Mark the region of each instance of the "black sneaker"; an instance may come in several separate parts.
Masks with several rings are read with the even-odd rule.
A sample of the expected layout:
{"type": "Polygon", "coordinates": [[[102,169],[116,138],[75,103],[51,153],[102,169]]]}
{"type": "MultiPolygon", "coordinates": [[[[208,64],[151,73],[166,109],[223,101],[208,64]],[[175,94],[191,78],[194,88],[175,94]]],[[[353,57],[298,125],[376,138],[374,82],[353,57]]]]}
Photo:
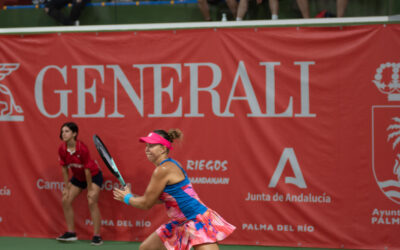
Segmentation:
{"type": "Polygon", "coordinates": [[[103,244],[103,242],[101,236],[93,236],[92,240],[91,245],[93,245],[97,246],[103,244]]]}
{"type": "Polygon", "coordinates": [[[76,241],[78,239],[76,235],[76,233],[67,232],[62,235],[56,238],[56,240],[61,241],[76,241]]]}

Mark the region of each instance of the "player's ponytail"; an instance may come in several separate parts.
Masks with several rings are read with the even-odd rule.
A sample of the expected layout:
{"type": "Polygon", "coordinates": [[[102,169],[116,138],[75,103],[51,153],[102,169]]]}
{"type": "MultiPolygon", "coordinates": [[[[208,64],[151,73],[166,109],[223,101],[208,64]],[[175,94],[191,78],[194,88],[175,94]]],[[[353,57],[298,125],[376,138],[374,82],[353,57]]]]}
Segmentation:
{"type": "Polygon", "coordinates": [[[168,131],[168,135],[170,138],[172,143],[175,139],[179,139],[182,140],[183,138],[183,134],[181,130],[179,129],[171,129],[168,131]]]}
{"type": "Polygon", "coordinates": [[[171,129],[167,132],[164,130],[154,130],[153,132],[161,136],[165,139],[172,143],[175,139],[179,139],[182,140],[183,136],[183,134],[181,130],[179,129],[171,129]]]}

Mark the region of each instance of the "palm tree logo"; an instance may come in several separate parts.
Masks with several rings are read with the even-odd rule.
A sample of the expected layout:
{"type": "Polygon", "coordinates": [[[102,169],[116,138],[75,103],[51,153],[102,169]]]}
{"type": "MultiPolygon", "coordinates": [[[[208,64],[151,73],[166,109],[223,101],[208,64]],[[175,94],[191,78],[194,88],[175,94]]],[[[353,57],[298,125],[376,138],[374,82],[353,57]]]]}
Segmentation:
{"type": "MultiPolygon", "coordinates": [[[[5,85],[0,83],[0,121],[23,121],[25,116],[19,115],[24,112],[21,107],[16,104],[12,93],[9,88],[5,85]]],[[[19,68],[19,64],[15,63],[2,63],[0,66],[0,81],[4,79],[14,71],[19,68]]]]}
{"type": "MultiPolygon", "coordinates": [[[[400,151],[396,156],[394,165],[392,170],[395,178],[386,175],[385,179],[381,180],[376,179],[377,182],[382,192],[391,200],[400,205],[400,151]]],[[[400,117],[392,117],[391,120],[395,121],[387,127],[388,134],[387,139],[388,144],[392,140],[392,148],[394,151],[400,143],[400,117]]]]}
{"type": "MultiPolygon", "coordinates": [[[[400,118],[398,117],[394,117],[391,119],[395,121],[395,123],[388,126],[387,130],[390,131],[390,132],[387,139],[389,142],[392,138],[393,139],[393,143],[392,145],[393,151],[400,142],[400,118]]],[[[398,182],[400,183],[400,154],[397,154],[397,158],[395,159],[395,163],[393,169],[393,174],[397,175],[398,182]]]]}

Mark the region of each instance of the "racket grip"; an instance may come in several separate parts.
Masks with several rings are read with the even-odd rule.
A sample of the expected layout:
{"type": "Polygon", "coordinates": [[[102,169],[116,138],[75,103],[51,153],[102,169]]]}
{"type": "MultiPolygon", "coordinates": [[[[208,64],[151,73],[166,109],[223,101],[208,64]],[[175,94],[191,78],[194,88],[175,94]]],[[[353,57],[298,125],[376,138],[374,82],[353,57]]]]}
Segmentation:
{"type": "Polygon", "coordinates": [[[126,185],[126,184],[122,177],[122,176],[118,175],[120,176],[118,178],[120,183],[125,189],[126,185]]]}

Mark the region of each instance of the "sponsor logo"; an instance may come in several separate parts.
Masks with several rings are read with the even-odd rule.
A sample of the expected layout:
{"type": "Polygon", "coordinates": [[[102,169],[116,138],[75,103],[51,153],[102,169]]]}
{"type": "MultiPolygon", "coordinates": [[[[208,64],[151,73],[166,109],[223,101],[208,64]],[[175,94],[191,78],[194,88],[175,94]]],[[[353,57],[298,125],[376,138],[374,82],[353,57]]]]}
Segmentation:
{"type": "MultiPolygon", "coordinates": [[[[25,116],[21,115],[23,111],[21,107],[16,104],[12,93],[10,89],[5,85],[0,82],[0,121],[23,121],[25,116]]],[[[0,81],[4,80],[8,76],[14,71],[19,68],[19,64],[15,63],[2,63],[0,66],[0,81]]]]}
{"type": "Polygon", "coordinates": [[[219,92],[218,88],[222,81],[223,71],[219,65],[212,63],[140,64],[134,64],[131,70],[138,72],[138,78],[128,79],[127,75],[119,65],[72,65],[61,67],[54,65],[48,65],[42,68],[36,77],[34,90],[36,106],[42,115],[51,118],[60,116],[82,118],[104,117],[111,118],[124,118],[127,111],[119,110],[119,97],[123,91],[130,99],[134,110],[142,117],[205,117],[206,114],[200,111],[200,106],[204,106],[199,96],[202,92],[211,95],[210,104],[212,115],[219,117],[233,117],[237,114],[230,107],[237,101],[246,101],[249,105],[250,110],[247,114],[248,117],[267,117],[271,118],[282,117],[302,118],[307,117],[313,118],[317,116],[310,109],[309,76],[309,68],[316,64],[312,61],[295,61],[291,63],[299,71],[300,102],[295,104],[293,96],[288,97],[288,105],[283,113],[277,113],[275,106],[275,84],[276,67],[287,67],[279,62],[258,62],[258,67],[265,71],[265,83],[266,91],[264,96],[258,98],[244,61],[239,61],[233,82],[228,83],[229,94],[226,103],[221,102],[223,93],[219,92]],[[113,88],[115,99],[111,100],[98,95],[97,86],[104,83],[108,74],[113,74],[113,88]],[[152,82],[147,83],[154,85],[154,96],[158,97],[153,102],[145,101],[143,97],[144,84],[148,79],[144,72],[149,70],[153,71],[152,82]],[[189,102],[183,102],[182,96],[173,96],[175,86],[183,81],[187,81],[191,91],[189,102]],[[206,88],[199,86],[199,73],[202,69],[212,71],[212,77],[206,88]],[[59,101],[59,110],[55,111],[48,110],[54,103],[46,103],[44,98],[54,94],[59,101]],[[50,93],[46,90],[49,85],[54,86],[69,85],[69,81],[76,81],[76,89],[71,86],[67,89],[57,89],[50,93]],[[166,111],[163,107],[163,98],[168,98],[177,105],[175,111],[166,111]],[[76,98],[76,113],[70,109],[74,94],[76,98]],[[56,82],[48,80],[48,75],[58,75],[60,80],[56,82]],[[237,88],[243,88],[246,96],[239,96],[235,95],[237,88]],[[152,105],[153,113],[145,114],[145,105],[152,105]],[[66,78],[70,71],[76,72],[76,79],[66,78]],[[185,103],[190,104],[189,113],[183,113],[185,103]],[[89,113],[87,107],[94,104],[96,111],[89,113]],[[94,80],[88,77],[95,77],[92,87],[87,88],[86,83],[94,80]],[[168,76],[170,81],[168,88],[163,86],[168,76]],[[264,99],[266,105],[262,108],[259,98],[264,99]],[[95,103],[90,103],[88,97],[92,97],[95,103]],[[186,73],[190,74],[188,78],[182,79],[186,73]],[[106,109],[106,105],[114,106],[106,109]],[[90,70],[92,76],[87,75],[90,70]],[[171,72],[166,76],[164,72],[171,72]],[[298,114],[293,110],[299,110],[298,114]],[[170,78],[172,73],[175,77],[170,78]],[[131,84],[136,82],[141,84],[131,84]]]}
{"type": "Polygon", "coordinates": [[[289,166],[290,165],[295,176],[294,177],[286,176],[284,180],[286,184],[292,184],[298,187],[299,188],[303,189],[307,188],[306,182],[305,181],[299,164],[294,150],[293,148],[285,148],[283,152],[276,168],[270,181],[269,186],[270,188],[274,188],[276,187],[279,180],[280,179],[286,165],[287,166],[290,162],[289,166]]]}
{"type": "Polygon", "coordinates": [[[303,192],[289,193],[282,193],[278,192],[272,193],[267,192],[263,193],[254,193],[248,192],[244,200],[248,202],[272,202],[293,203],[316,204],[328,204],[332,203],[332,197],[325,192],[321,193],[313,193],[302,191],[307,189],[307,185],[304,178],[298,159],[293,148],[285,148],[282,153],[279,161],[271,178],[269,182],[268,187],[274,189],[276,188],[280,180],[283,179],[281,183],[293,185],[303,192]],[[292,172],[295,176],[283,176],[283,172],[286,167],[290,167],[292,172]]]}
{"type": "Polygon", "coordinates": [[[375,179],[380,189],[385,196],[395,203],[400,204],[400,149],[399,145],[400,139],[400,117],[396,116],[400,111],[400,106],[373,106],[372,109],[372,153],[373,151],[372,160],[372,166],[375,179]]]}
{"type": "Polygon", "coordinates": [[[11,196],[11,190],[5,186],[2,188],[0,188],[0,196],[11,196]]]}
{"type": "MultiPolygon", "coordinates": [[[[203,160],[187,160],[186,169],[188,171],[193,171],[205,173],[206,172],[226,172],[228,169],[228,161],[226,160],[207,160],[201,159],[203,160]]],[[[204,177],[189,177],[191,183],[194,184],[229,184],[231,178],[227,177],[217,177],[213,176],[209,177],[210,176],[206,177],[202,176],[204,177]]]]}
{"type": "MultiPolygon", "coordinates": [[[[372,169],[375,180],[379,188],[386,197],[393,202],[400,205],[400,118],[399,114],[400,110],[400,106],[396,102],[400,101],[400,90],[399,75],[400,63],[391,63],[387,62],[382,64],[377,68],[376,73],[372,81],[375,85],[380,93],[387,95],[387,101],[391,103],[387,105],[373,105],[371,109],[372,135],[372,169]]],[[[400,225],[400,209],[391,209],[373,208],[371,214],[371,225],[400,225]]]]}
{"type": "MultiPolygon", "coordinates": [[[[69,168],[79,168],[77,169],[83,168],[83,164],[74,163],[68,164],[67,168],[68,167],[69,168]]],[[[77,157],[80,158],[79,154],[77,157]]]]}
{"type": "MultiPolygon", "coordinates": [[[[400,118],[399,113],[400,109],[400,105],[376,105],[372,107],[372,166],[375,179],[380,189],[387,198],[400,205],[400,118]]],[[[399,75],[400,63],[392,63],[388,62],[382,64],[376,69],[376,73],[372,81],[375,85],[380,93],[387,95],[388,101],[393,102],[400,101],[400,90],[399,75]]]]}
{"type": "Polygon", "coordinates": [[[388,95],[388,101],[400,101],[400,90],[399,75],[400,63],[391,63],[387,62],[380,65],[380,67],[376,69],[375,79],[372,81],[380,92],[388,95]],[[391,74],[391,78],[385,77],[385,74],[386,69],[391,69],[391,72],[386,72],[387,73],[391,74]]]}
{"type": "Polygon", "coordinates": [[[228,170],[228,161],[226,160],[188,160],[187,163],[186,168],[187,170],[200,171],[218,171],[223,172],[228,170]]]}
{"type": "MultiPolygon", "coordinates": [[[[239,60],[236,70],[235,76],[232,82],[228,84],[229,93],[225,103],[221,102],[223,94],[218,88],[222,81],[224,70],[218,65],[210,62],[202,63],[152,64],[134,64],[132,70],[138,72],[138,78],[128,79],[127,75],[119,65],[70,65],[62,67],[55,65],[47,65],[40,70],[35,79],[34,96],[37,109],[44,116],[48,118],[55,118],[61,116],[79,118],[92,118],[96,117],[111,118],[123,118],[128,111],[119,109],[119,97],[123,91],[131,99],[132,107],[141,117],[205,117],[206,114],[200,111],[200,106],[204,106],[199,97],[200,93],[208,93],[211,97],[210,102],[211,114],[218,117],[233,117],[237,115],[235,111],[231,111],[232,105],[237,101],[246,101],[249,105],[250,110],[246,115],[250,117],[257,117],[274,118],[281,117],[302,118],[306,117],[315,118],[316,114],[311,112],[309,86],[310,67],[315,66],[315,61],[294,61],[288,65],[281,65],[281,62],[258,62],[258,67],[265,72],[265,95],[258,97],[255,90],[245,62],[239,60]],[[297,67],[300,90],[300,101],[296,103],[292,95],[288,99],[288,104],[284,112],[278,113],[276,109],[276,98],[275,94],[277,67],[297,67]],[[191,91],[189,105],[189,113],[184,113],[186,102],[182,102],[182,96],[174,96],[174,86],[186,79],[191,91]],[[100,96],[97,89],[99,84],[105,84],[105,79],[110,73],[113,77],[113,89],[115,98],[111,100],[100,96]],[[160,97],[151,102],[145,101],[143,97],[144,82],[149,81],[144,71],[153,70],[153,76],[150,78],[154,87],[154,96],[160,97]],[[199,71],[210,70],[212,74],[208,87],[200,87],[199,71]],[[163,107],[163,100],[168,96],[172,102],[177,104],[175,111],[166,111],[163,107]],[[48,104],[45,100],[50,96],[58,98],[59,109],[54,111],[53,106],[57,103],[53,101],[48,104]],[[176,77],[171,78],[168,88],[163,86],[166,77],[170,77],[170,73],[166,76],[164,72],[173,72],[176,77]],[[62,86],[67,85],[69,89],[61,88],[49,92],[48,86],[62,86]],[[243,88],[246,96],[239,96],[235,95],[237,88],[243,88]],[[145,105],[152,105],[153,113],[145,114],[145,105]],[[74,79],[69,78],[70,71],[76,72],[74,79]],[[87,82],[94,82],[90,88],[86,86],[87,82]],[[49,80],[50,76],[58,76],[55,80],[49,80]],[[70,81],[75,82],[77,87],[71,86],[70,81]],[[190,74],[188,78],[182,79],[186,73],[190,74]],[[72,111],[71,106],[77,106],[77,110],[72,111]],[[94,102],[90,103],[89,97],[93,98],[94,102]],[[70,103],[76,99],[76,105],[70,103]],[[259,105],[265,102],[265,106],[259,105]]],[[[0,108],[1,114],[0,121],[24,121],[23,109],[16,104],[12,94],[7,86],[0,84],[0,108]]],[[[0,67],[0,81],[19,68],[19,63],[2,63],[0,67]]]]}

